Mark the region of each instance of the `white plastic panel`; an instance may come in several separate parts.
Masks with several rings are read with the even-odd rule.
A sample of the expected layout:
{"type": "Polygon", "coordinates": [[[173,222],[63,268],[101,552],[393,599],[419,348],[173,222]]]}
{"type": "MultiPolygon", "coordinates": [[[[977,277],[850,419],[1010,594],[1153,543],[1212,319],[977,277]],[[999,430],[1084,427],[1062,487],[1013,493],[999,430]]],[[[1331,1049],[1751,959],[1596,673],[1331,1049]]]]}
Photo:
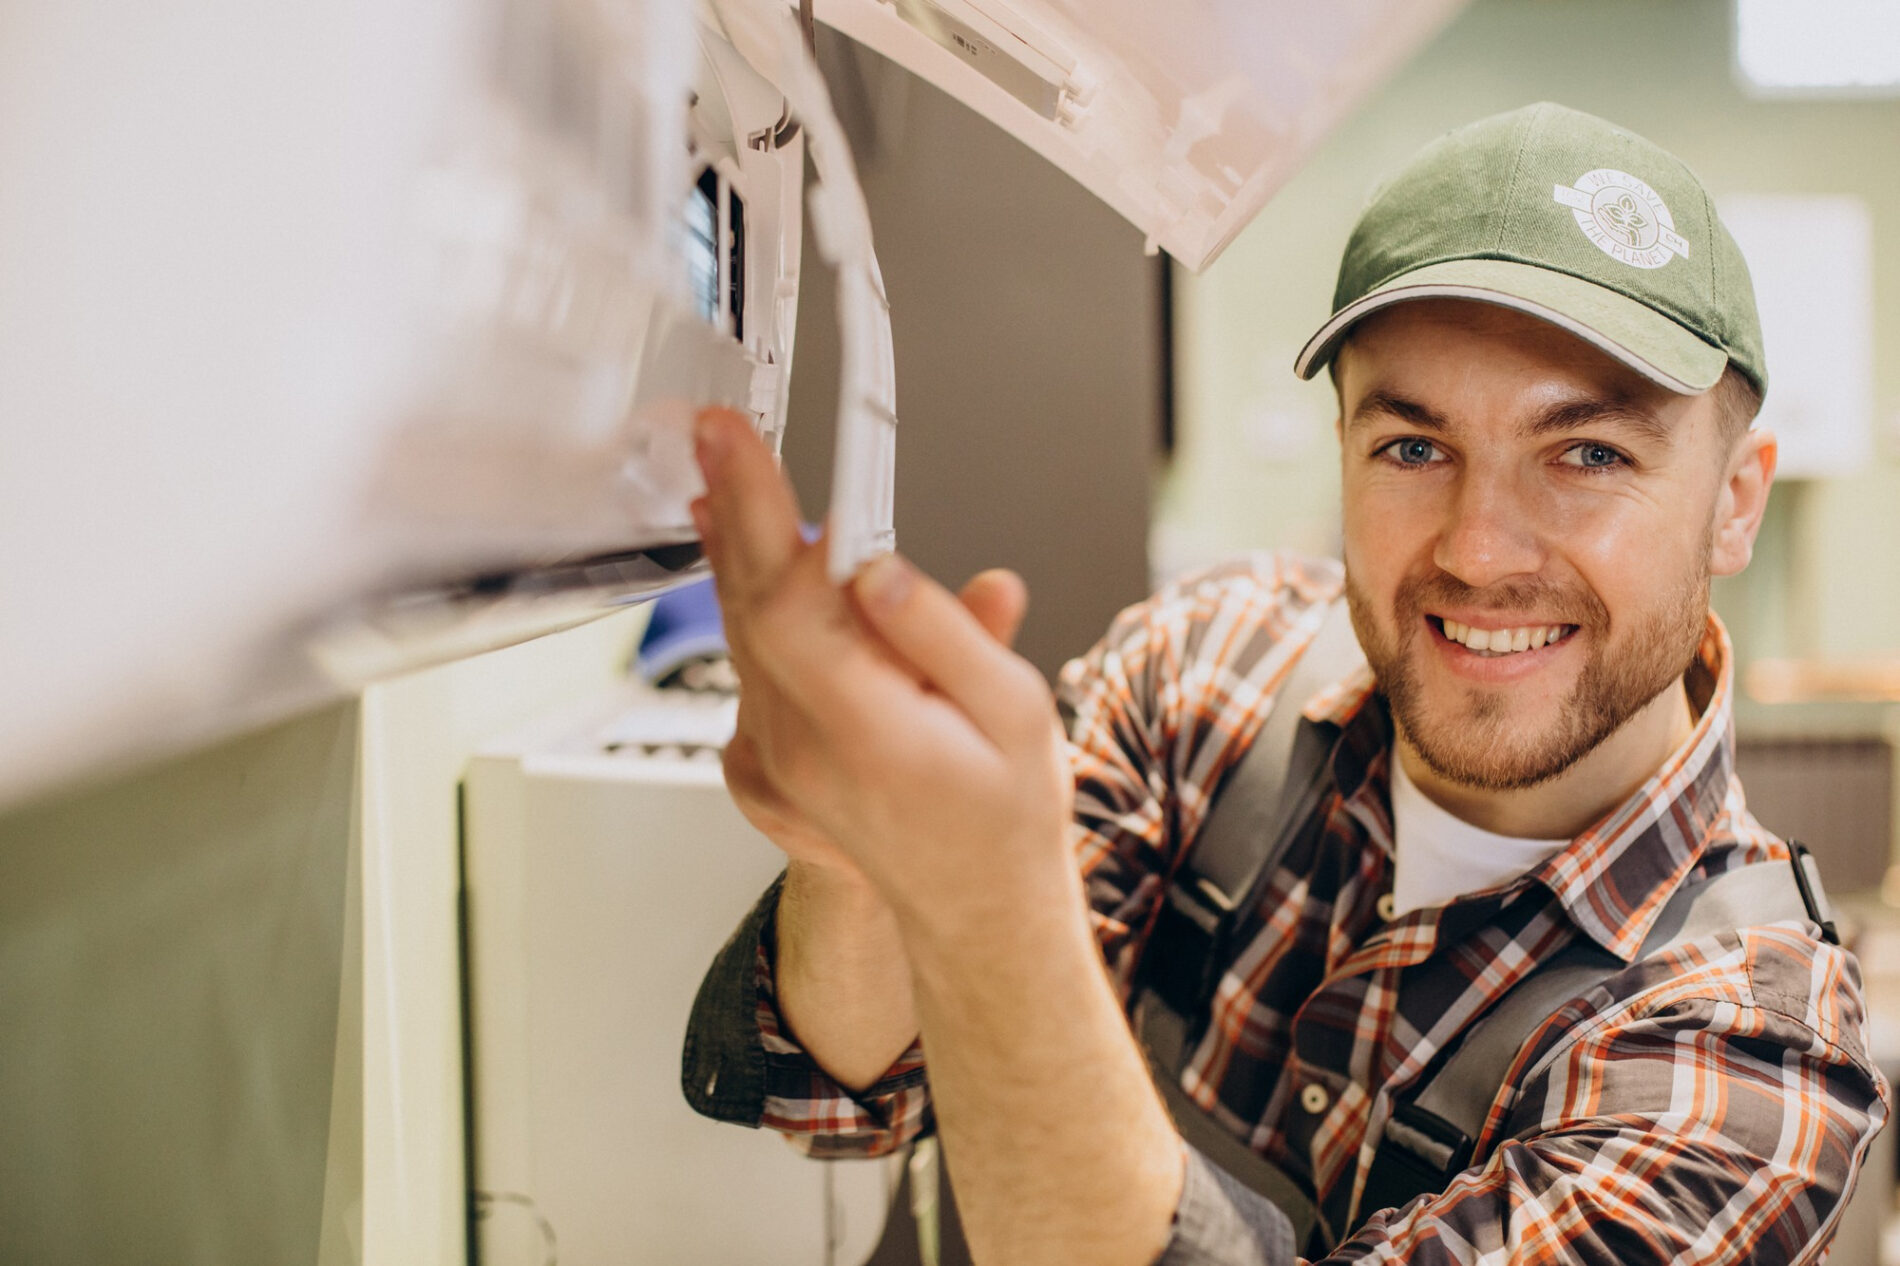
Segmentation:
{"type": "Polygon", "coordinates": [[[23,0],[0,17],[0,574],[7,576],[0,618],[0,804],[84,773],[249,726],[378,676],[559,628],[699,570],[687,503],[700,487],[689,444],[692,407],[720,400],[781,431],[798,281],[803,139],[779,136],[785,99],[682,0],[323,0],[289,8],[215,0],[23,0]],[[702,320],[690,288],[680,222],[693,183],[707,167],[745,200],[743,266],[720,258],[719,281],[735,283],[745,319],[702,320]]]}
{"type": "MultiPolygon", "coordinates": [[[[19,0],[0,9],[0,576],[1,802],[272,718],[390,672],[517,641],[676,582],[701,568],[685,505],[699,490],[688,438],[693,406],[715,400],[751,413],[774,443],[784,427],[797,297],[805,146],[821,178],[812,206],[816,241],[839,273],[844,346],[831,568],[838,579],[891,543],[896,397],[889,315],[849,152],[782,0],[500,0],[320,0],[289,8],[216,0],[19,0]],[[716,179],[714,286],[744,309],[704,315],[689,278],[683,211],[702,172],[716,179]],[[743,263],[726,258],[738,223],[726,192],[744,198],[743,263]]],[[[1455,9],[1460,0],[1223,0],[1185,8],[1090,0],[818,0],[819,16],[936,82],[1024,139],[1194,267],[1212,258],[1352,103],[1455,9]]]]}
{"type": "Polygon", "coordinates": [[[1355,104],[1457,11],[1465,0],[1201,0],[1187,4],[1159,4],[1137,0],[816,0],[816,16],[958,97],[1060,167],[1147,233],[1151,242],[1196,271],[1207,265],[1355,104]]]}

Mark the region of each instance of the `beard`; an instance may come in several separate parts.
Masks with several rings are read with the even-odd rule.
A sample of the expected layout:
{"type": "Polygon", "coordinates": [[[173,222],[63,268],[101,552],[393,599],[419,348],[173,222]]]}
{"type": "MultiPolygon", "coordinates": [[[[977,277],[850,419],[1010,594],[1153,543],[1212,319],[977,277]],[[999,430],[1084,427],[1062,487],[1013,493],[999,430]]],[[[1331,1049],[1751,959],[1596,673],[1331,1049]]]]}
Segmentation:
{"type": "Polygon", "coordinates": [[[1706,626],[1710,573],[1706,551],[1699,567],[1615,642],[1608,641],[1609,613],[1599,597],[1587,588],[1570,589],[1541,582],[1512,582],[1478,590],[1439,570],[1405,578],[1395,596],[1396,637],[1386,639],[1375,620],[1371,602],[1348,573],[1346,591],[1353,626],[1398,728],[1430,770],[1449,781],[1482,791],[1519,790],[1548,781],[1581,760],[1684,674],[1696,655],[1706,626]],[[1590,657],[1552,717],[1513,720],[1512,687],[1451,686],[1432,698],[1420,680],[1421,639],[1429,636],[1426,611],[1471,607],[1502,614],[1524,612],[1527,624],[1560,621],[1578,626],[1571,638],[1586,637],[1590,657]]]}

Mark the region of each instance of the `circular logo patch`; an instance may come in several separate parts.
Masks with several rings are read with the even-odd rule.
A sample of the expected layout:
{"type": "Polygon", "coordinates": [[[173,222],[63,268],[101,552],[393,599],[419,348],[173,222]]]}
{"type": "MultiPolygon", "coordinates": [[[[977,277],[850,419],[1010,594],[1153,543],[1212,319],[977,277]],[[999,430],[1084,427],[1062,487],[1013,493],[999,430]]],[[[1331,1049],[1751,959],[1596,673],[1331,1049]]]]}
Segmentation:
{"type": "Polygon", "coordinates": [[[1689,256],[1689,243],[1674,231],[1672,216],[1660,196],[1643,181],[1627,173],[1611,169],[1597,169],[1584,173],[1572,186],[1554,185],[1552,200],[1571,209],[1579,227],[1596,246],[1612,258],[1635,267],[1653,269],[1665,266],[1672,258],[1689,256]]]}

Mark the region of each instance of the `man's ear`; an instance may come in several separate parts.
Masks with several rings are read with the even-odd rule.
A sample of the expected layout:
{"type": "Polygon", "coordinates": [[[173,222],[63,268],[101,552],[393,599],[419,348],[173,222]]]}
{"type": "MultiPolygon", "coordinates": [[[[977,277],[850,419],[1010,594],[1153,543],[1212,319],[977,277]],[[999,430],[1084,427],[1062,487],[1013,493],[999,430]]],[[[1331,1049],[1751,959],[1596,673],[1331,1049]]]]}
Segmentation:
{"type": "Polygon", "coordinates": [[[1746,431],[1737,441],[1728,461],[1712,523],[1711,571],[1716,576],[1729,576],[1738,573],[1748,564],[1765,509],[1776,468],[1778,445],[1772,432],[1759,428],[1746,431]]]}

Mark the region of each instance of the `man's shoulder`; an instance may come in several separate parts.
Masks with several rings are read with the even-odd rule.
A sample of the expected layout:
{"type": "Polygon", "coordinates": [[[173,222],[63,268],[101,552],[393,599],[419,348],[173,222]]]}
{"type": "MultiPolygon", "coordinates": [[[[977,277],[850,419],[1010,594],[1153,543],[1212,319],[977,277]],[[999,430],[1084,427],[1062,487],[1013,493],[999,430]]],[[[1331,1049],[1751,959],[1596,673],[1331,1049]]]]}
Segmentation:
{"type": "MultiPolygon", "coordinates": [[[[1697,936],[1636,959],[1611,985],[1612,1002],[1605,1019],[1653,1023],[1677,1017],[1730,1014],[1741,1027],[1765,1036],[1778,1031],[1784,1041],[1817,1038],[1862,1063],[1868,1063],[1865,1000],[1858,964],[1851,953],[1826,938],[1811,918],[1792,917],[1779,907],[1742,919],[1741,926],[1697,936]]],[[[1697,866],[1707,875],[1723,875],[1749,866],[1787,868],[1793,890],[1789,846],[1745,815],[1723,818],[1697,866]]]]}
{"type": "Polygon", "coordinates": [[[1209,631],[1218,632],[1218,642],[1234,647],[1237,632],[1247,641],[1271,646],[1296,628],[1311,609],[1332,603],[1344,590],[1344,569],[1339,561],[1286,551],[1259,551],[1234,555],[1184,573],[1163,584],[1150,598],[1123,613],[1121,624],[1135,623],[1172,630],[1173,636],[1184,644],[1200,642],[1209,631]]]}
{"type": "Polygon", "coordinates": [[[1163,584],[1148,598],[1122,611],[1108,631],[1104,646],[1112,653],[1146,659],[1157,656],[1184,671],[1197,663],[1204,669],[1246,672],[1294,633],[1311,623],[1303,618],[1337,598],[1344,588],[1344,568],[1338,561],[1286,551],[1261,551],[1235,555],[1184,573],[1163,584]]]}
{"type": "Polygon", "coordinates": [[[1185,572],[1162,586],[1150,601],[1164,601],[1187,597],[1217,602],[1261,603],[1302,609],[1332,601],[1344,591],[1344,567],[1338,560],[1283,550],[1238,553],[1185,572]]]}
{"type": "Polygon", "coordinates": [[[1298,653],[1310,640],[1315,609],[1327,606],[1344,590],[1344,571],[1340,562],[1286,551],[1265,551],[1235,555],[1178,576],[1118,615],[1100,642],[1086,655],[1064,666],[1058,691],[1066,700],[1106,682],[1117,693],[1159,700],[1172,710],[1194,710],[1211,697],[1218,697],[1217,710],[1238,720],[1259,715],[1268,704],[1287,657],[1298,653]]]}

